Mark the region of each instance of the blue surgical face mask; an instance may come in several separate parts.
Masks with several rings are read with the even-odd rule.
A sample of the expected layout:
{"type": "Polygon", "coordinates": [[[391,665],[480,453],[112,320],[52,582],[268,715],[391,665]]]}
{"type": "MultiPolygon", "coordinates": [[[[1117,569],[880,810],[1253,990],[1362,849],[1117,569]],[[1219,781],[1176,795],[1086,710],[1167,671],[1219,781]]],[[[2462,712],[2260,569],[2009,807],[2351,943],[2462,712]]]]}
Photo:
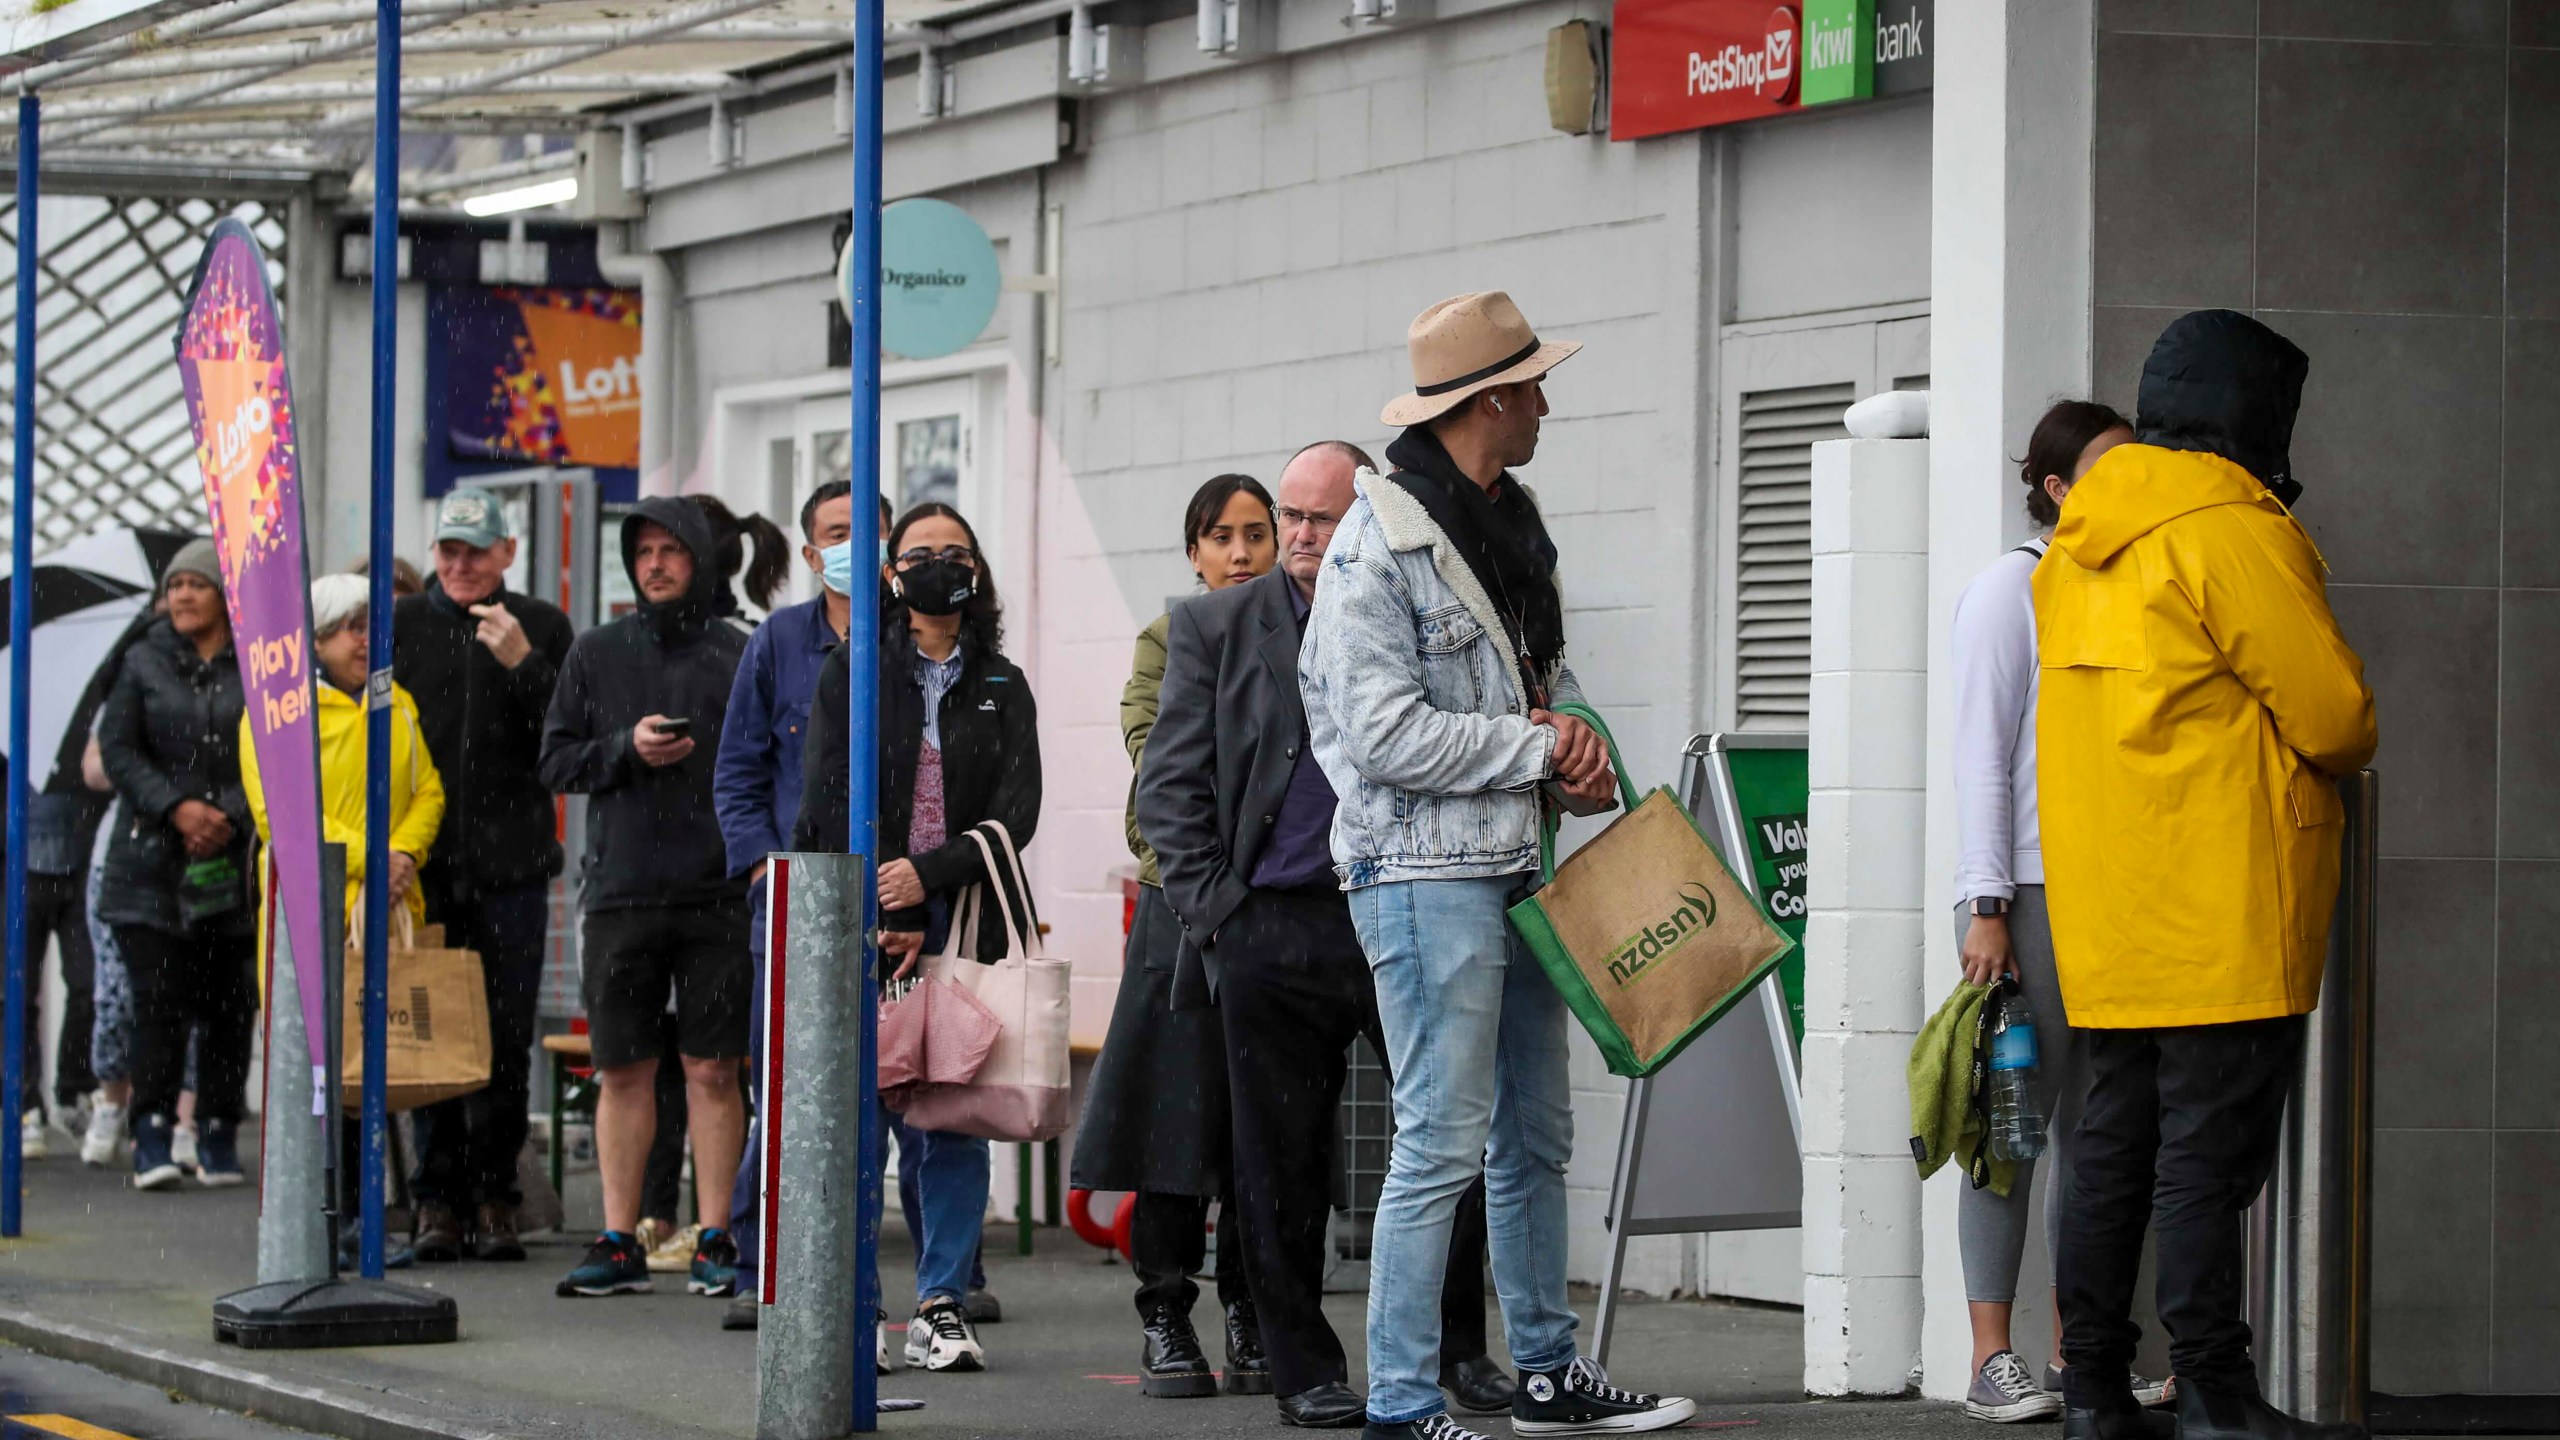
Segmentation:
{"type": "Polygon", "coordinates": [[[850,596],[853,573],[852,548],[850,539],[820,550],[822,582],[828,590],[840,595],[850,596]]]}

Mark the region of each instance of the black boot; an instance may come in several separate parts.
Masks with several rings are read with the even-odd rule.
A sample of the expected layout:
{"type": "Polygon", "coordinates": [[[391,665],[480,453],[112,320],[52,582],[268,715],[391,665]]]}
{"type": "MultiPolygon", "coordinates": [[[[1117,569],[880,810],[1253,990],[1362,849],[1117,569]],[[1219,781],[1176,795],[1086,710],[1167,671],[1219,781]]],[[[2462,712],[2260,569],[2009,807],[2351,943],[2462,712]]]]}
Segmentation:
{"type": "Polygon", "coordinates": [[[1508,1413],[1516,1393],[1516,1385],[1500,1363],[1488,1355],[1479,1355],[1443,1368],[1439,1378],[1440,1386],[1451,1394],[1459,1408],[1475,1414],[1508,1413]]]}
{"type": "Polygon", "coordinates": [[[1156,1307],[1144,1316],[1141,1393],[1154,1398],[1203,1398],[1218,1394],[1218,1379],[1209,1366],[1188,1315],[1169,1305],[1156,1307]]]}
{"type": "Polygon", "coordinates": [[[1225,1310],[1226,1366],[1223,1377],[1223,1392],[1230,1395],[1264,1395],[1273,1393],[1274,1386],[1259,1327],[1258,1315],[1249,1299],[1228,1305],[1225,1310]]]}
{"type": "Polygon", "coordinates": [[[2127,1405],[2101,1408],[2066,1408],[2064,1412],[2064,1440],[2177,1440],[2175,1419],[2165,1413],[2133,1406],[2128,1399],[2127,1405]]]}
{"type": "Polygon", "coordinates": [[[2212,1389],[2181,1374],[2176,1384],[2176,1440],[2366,1440],[2367,1430],[2355,1424],[2328,1424],[2299,1420],[2274,1408],[2252,1387],[2246,1390],[2212,1389]]]}

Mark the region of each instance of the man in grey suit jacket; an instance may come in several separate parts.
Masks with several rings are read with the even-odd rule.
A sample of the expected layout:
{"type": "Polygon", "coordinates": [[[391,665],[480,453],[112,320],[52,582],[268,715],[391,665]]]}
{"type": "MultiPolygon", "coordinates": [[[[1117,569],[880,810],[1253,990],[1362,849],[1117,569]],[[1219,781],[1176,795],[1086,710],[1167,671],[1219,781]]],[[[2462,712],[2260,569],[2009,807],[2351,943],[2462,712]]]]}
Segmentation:
{"type": "MultiPolygon", "coordinates": [[[[1196,961],[1220,1008],[1228,1052],[1236,1197],[1249,1277],[1284,1421],[1305,1427],[1346,1428],[1363,1423],[1364,1402],[1348,1388],[1344,1350],[1321,1310],[1325,1223],[1331,1204],[1335,1121],[1350,1040],[1362,1033],[1384,1055],[1371,977],[1335,873],[1329,841],[1336,797],[1310,752],[1296,660],[1327,543],[1354,496],[1351,475],[1370,460],[1347,442],[1325,441],[1302,450],[1283,471],[1277,491],[1283,562],[1269,575],[1185,602],[1173,611],[1159,714],[1143,760],[1136,802],[1140,831],[1159,857],[1166,897],[1186,928],[1185,968],[1196,961]]],[[[1511,1381],[1485,1351],[1483,1194],[1480,1180],[1461,1205],[1443,1308],[1443,1379],[1464,1407],[1481,1412],[1509,1408],[1511,1381]]]]}

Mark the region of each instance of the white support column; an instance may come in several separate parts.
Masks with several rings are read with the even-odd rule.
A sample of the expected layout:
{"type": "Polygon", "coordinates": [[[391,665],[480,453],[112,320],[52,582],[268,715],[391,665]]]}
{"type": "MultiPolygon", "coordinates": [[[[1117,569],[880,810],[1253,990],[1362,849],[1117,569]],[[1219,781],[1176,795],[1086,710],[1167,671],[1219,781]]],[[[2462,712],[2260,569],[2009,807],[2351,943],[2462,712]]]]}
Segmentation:
{"type": "MultiPolygon", "coordinates": [[[[1933,117],[1931,434],[1927,657],[1929,669],[1925,894],[1926,994],[1940,998],[1960,975],[1950,914],[1957,847],[1951,765],[1952,694],[1944,664],[1954,600],[1976,572],[2030,533],[2015,469],[2035,420],[2053,399],[2087,397],[2091,386],[2092,184],[2094,29],[2092,0],[1945,0],[1940,6],[1933,117]]],[[[1924,1392],[1932,1398],[1959,1399],[1970,1378],[1970,1342],[1956,1236],[1957,1180],[1942,1176],[1926,1187],[1924,1392]]],[[[2032,1227],[2013,1337],[2032,1364],[2046,1356],[2052,1334],[2041,1223],[2032,1227]]]]}
{"type": "Polygon", "coordinates": [[[1813,447],[1813,571],[1806,1020],[1803,1060],[1804,1227],[1806,1390],[1817,1395],[1900,1395],[1912,1385],[1921,1336],[1921,1195],[1908,1146],[1909,1114],[1903,1075],[1920,1019],[1926,716],[1930,442],[1830,441],[1813,447]]]}

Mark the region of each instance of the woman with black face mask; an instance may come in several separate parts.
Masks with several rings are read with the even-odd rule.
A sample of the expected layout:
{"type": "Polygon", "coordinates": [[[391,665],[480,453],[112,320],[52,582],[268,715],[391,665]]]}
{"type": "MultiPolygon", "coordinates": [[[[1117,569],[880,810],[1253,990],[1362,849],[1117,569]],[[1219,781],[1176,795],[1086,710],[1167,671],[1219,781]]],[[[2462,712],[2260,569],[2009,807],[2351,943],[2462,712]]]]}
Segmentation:
{"type": "MultiPolygon", "coordinates": [[[[1030,843],[1040,810],[1041,772],[1033,697],[1022,671],[1001,654],[1001,614],[993,580],[972,528],[952,507],[931,502],[911,508],[891,529],[882,575],[887,594],[880,648],[878,848],[883,970],[892,977],[911,974],[923,956],[945,943],[953,903],[987,877],[981,853],[966,832],[987,821],[1001,822],[1019,847],[1030,843]]],[[[918,1303],[904,1342],[908,1365],[939,1371],[981,1370],[985,1355],[965,1309],[989,1188],[989,1142],[967,1136],[910,1130],[888,1117],[900,1148],[901,1187],[918,1186],[906,1208],[916,1227],[918,1303]]],[[[822,669],[804,751],[804,794],[792,844],[800,852],[847,852],[848,664],[840,646],[822,669]]],[[[1000,926],[984,926],[978,936],[980,959],[996,959],[1006,942],[1000,926]]],[[[885,1336],[876,1353],[886,1369],[885,1336]]]]}

